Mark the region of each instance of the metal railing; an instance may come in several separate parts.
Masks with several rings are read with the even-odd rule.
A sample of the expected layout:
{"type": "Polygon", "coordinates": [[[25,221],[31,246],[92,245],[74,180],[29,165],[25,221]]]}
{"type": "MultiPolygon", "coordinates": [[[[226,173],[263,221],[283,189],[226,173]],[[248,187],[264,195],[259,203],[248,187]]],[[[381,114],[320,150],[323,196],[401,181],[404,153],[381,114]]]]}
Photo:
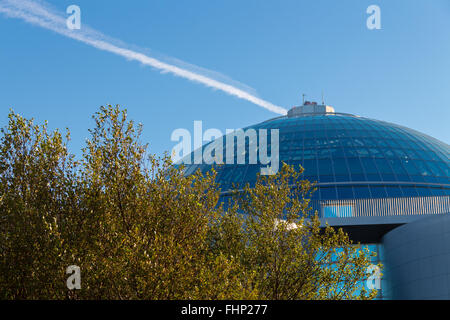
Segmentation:
{"type": "Polygon", "coordinates": [[[325,208],[330,207],[335,209],[341,207],[345,207],[346,217],[349,217],[348,212],[348,207],[351,207],[351,217],[390,216],[420,215],[441,214],[450,213],[450,196],[432,196],[428,197],[407,197],[389,198],[367,199],[330,200],[311,200],[310,204],[313,210],[318,210],[320,217],[324,217],[325,208]]]}

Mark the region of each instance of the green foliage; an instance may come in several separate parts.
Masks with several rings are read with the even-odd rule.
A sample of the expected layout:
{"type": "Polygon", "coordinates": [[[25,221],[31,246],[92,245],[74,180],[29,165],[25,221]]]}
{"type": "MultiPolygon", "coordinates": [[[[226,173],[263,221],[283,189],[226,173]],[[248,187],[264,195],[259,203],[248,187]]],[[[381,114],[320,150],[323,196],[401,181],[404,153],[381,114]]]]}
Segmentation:
{"type": "Polygon", "coordinates": [[[292,181],[300,181],[302,170],[284,165],[277,175],[261,177],[254,188],[247,187],[236,193],[225,209],[219,201],[220,190],[216,184],[214,171],[185,176],[182,168],[174,166],[167,155],[161,158],[147,153],[147,146],[140,142],[142,127],[127,120],[126,111],[107,105],[94,115],[95,127],[91,130],[81,159],[77,161],[67,150],[68,132],[64,139],[59,131],[48,132],[47,124],[38,126],[11,111],[8,125],[3,129],[0,147],[0,299],[344,299],[373,298],[375,294],[359,290],[358,281],[367,276],[370,254],[351,243],[344,231],[321,227],[318,218],[309,212],[308,198],[313,186],[306,180],[292,186],[292,181]],[[81,290],[67,290],[65,270],[71,264],[81,268],[81,290]]]}

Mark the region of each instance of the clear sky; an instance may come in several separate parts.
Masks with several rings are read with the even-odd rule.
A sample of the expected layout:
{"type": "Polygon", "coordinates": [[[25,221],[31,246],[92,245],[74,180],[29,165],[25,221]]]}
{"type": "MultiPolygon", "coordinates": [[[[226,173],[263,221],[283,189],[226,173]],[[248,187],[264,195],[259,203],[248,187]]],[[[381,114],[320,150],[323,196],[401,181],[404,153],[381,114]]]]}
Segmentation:
{"type": "MultiPolygon", "coordinates": [[[[194,0],[190,1],[168,0],[134,1],[114,0],[48,0],[49,4],[64,15],[68,5],[75,4],[81,8],[82,28],[87,25],[106,35],[130,44],[207,69],[218,72],[255,89],[261,98],[285,108],[300,104],[302,92],[310,99],[320,102],[322,89],[325,93],[325,102],[339,111],[397,123],[421,131],[450,144],[450,0],[328,0],[301,1],[297,0],[194,0]],[[366,27],[367,7],[373,3],[381,8],[381,30],[370,30],[366,27]]],[[[153,68],[95,48],[48,30],[0,14],[0,125],[5,126],[9,107],[27,117],[33,117],[40,121],[47,120],[52,128],[70,128],[72,133],[71,150],[77,154],[93,124],[90,117],[102,104],[119,104],[128,109],[130,117],[144,124],[144,140],[150,144],[150,151],[159,154],[175,145],[170,139],[173,130],[183,127],[193,132],[193,120],[202,120],[204,128],[224,129],[245,127],[278,115],[249,102],[170,74],[163,74],[153,68]]]]}

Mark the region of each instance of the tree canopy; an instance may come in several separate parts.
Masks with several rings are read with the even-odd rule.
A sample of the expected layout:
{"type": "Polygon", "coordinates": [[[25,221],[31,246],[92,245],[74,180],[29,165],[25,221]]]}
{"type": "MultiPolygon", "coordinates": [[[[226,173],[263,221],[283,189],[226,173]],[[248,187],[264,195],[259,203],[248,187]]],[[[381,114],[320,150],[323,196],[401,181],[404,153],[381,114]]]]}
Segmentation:
{"type": "Polygon", "coordinates": [[[141,142],[142,127],[127,118],[126,111],[116,106],[105,106],[92,116],[95,123],[78,160],[68,149],[70,133],[63,134],[58,130],[50,132],[46,123],[39,125],[11,111],[8,125],[1,130],[0,155],[0,299],[372,299],[377,291],[366,292],[360,283],[367,275],[371,253],[359,245],[353,244],[342,230],[321,226],[316,213],[310,211],[309,198],[314,186],[302,178],[302,169],[284,165],[276,175],[259,177],[255,186],[246,185],[235,191],[227,204],[222,203],[220,187],[216,183],[214,169],[204,174],[200,171],[188,176],[184,174],[183,167],[173,165],[168,156],[158,157],[148,152],[148,146],[141,142]],[[81,273],[81,289],[68,290],[66,268],[71,265],[79,266],[81,273]]]}

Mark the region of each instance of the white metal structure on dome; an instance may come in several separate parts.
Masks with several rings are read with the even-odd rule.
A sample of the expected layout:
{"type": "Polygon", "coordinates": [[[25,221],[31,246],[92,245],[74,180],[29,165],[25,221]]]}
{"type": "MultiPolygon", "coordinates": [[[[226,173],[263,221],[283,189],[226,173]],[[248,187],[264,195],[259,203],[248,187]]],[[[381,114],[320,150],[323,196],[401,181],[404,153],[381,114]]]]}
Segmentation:
{"type": "Polygon", "coordinates": [[[301,116],[307,114],[318,114],[335,113],[334,107],[326,105],[325,104],[319,105],[315,102],[313,102],[305,101],[303,105],[301,106],[295,106],[289,110],[287,115],[288,117],[292,117],[301,116]]]}

